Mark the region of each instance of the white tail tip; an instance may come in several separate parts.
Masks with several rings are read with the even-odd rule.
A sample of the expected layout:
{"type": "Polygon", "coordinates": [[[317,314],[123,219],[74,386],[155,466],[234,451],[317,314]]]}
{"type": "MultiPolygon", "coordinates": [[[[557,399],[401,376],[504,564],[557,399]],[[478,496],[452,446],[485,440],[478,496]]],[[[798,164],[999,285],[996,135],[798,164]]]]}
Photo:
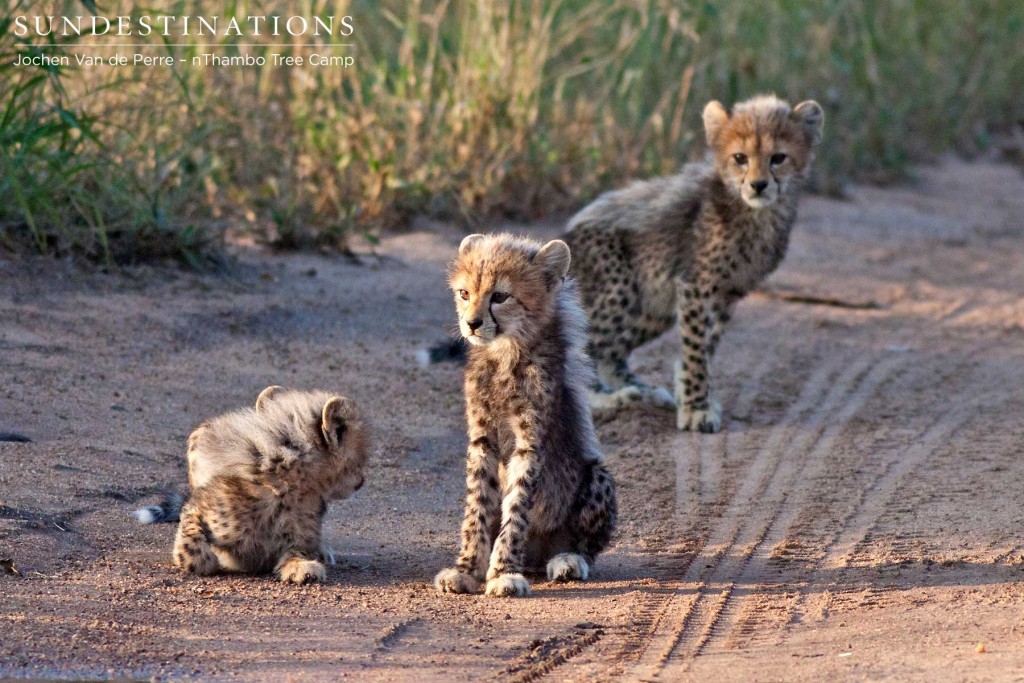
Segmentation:
{"type": "Polygon", "coordinates": [[[136,520],[142,524],[153,524],[156,520],[156,515],[150,507],[134,510],[131,514],[136,520]]]}

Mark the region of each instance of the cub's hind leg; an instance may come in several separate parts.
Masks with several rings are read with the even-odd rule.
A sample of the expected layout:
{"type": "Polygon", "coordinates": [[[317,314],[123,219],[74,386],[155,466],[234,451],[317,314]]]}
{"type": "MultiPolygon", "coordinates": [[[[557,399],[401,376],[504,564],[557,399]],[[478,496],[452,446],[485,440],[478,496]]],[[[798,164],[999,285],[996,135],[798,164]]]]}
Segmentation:
{"type": "Polygon", "coordinates": [[[652,387],[636,377],[628,367],[628,359],[632,351],[659,335],[672,324],[671,318],[656,319],[643,315],[640,309],[640,295],[637,283],[604,289],[596,295],[589,312],[591,331],[588,353],[594,360],[600,385],[591,390],[588,400],[593,411],[612,411],[632,405],[644,404],[660,408],[675,408],[675,401],[670,391],[660,387],[652,387]]]}
{"type": "Polygon", "coordinates": [[[617,521],[617,504],[614,480],[605,466],[599,462],[589,463],[586,475],[582,483],[567,526],[570,538],[569,551],[557,554],[547,562],[547,575],[549,580],[561,582],[575,580],[585,580],[589,578],[590,568],[599,553],[605,549],[609,543],[617,521]]]}
{"type": "Polygon", "coordinates": [[[217,572],[220,568],[220,563],[208,539],[210,531],[193,502],[188,500],[181,510],[180,520],[173,551],[173,564],[184,571],[202,576],[211,575],[217,572]]]}
{"type": "Polygon", "coordinates": [[[632,405],[644,404],[659,408],[675,408],[675,401],[671,393],[662,387],[650,386],[635,376],[629,368],[627,360],[631,351],[658,335],[647,328],[638,326],[613,330],[615,336],[608,338],[595,331],[587,352],[595,361],[599,384],[590,391],[588,401],[593,411],[613,411],[632,405]]]}
{"type": "Polygon", "coordinates": [[[592,390],[590,400],[593,410],[615,409],[643,401],[642,384],[628,368],[628,358],[633,349],[645,341],[637,338],[635,326],[630,323],[639,315],[640,297],[637,284],[629,275],[631,268],[626,250],[619,248],[603,248],[614,246],[615,237],[581,229],[575,238],[579,244],[573,246],[576,272],[591,287],[584,287],[583,294],[590,330],[588,354],[595,362],[599,385],[592,390]],[[593,246],[598,247],[597,253],[590,253],[593,246]]]}

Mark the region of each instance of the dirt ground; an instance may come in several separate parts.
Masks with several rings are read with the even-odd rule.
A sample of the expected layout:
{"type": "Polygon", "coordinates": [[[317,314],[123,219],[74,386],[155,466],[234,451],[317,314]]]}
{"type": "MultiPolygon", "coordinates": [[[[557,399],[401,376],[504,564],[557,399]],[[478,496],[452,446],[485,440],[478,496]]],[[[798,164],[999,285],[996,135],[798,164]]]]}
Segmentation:
{"type": "MultiPolygon", "coordinates": [[[[621,531],[588,584],[560,586],[537,580],[533,598],[514,600],[435,595],[430,579],[454,559],[461,513],[464,439],[460,369],[451,365],[418,369],[414,350],[447,334],[454,317],[443,270],[460,238],[455,229],[426,225],[411,234],[391,237],[360,264],[310,255],[276,255],[240,248],[237,266],[220,276],[147,266],[109,275],[43,259],[0,261],[0,430],[30,436],[31,443],[0,443],[0,559],[11,559],[19,574],[0,568],[0,677],[315,680],[321,679],[430,680],[1022,680],[1024,665],[1024,183],[1015,168],[947,161],[901,189],[856,188],[849,202],[806,197],[788,258],[764,289],[741,304],[714,363],[715,384],[724,407],[724,430],[717,436],[677,433],[670,413],[633,411],[599,423],[599,433],[620,489],[621,531]],[[185,578],[170,567],[171,525],[138,526],[127,513],[185,481],[184,438],[201,419],[249,402],[269,383],[334,389],[358,399],[375,423],[376,442],[366,486],[355,498],[332,505],[324,532],[342,558],[323,586],[285,587],[266,577],[185,578]]],[[[633,361],[644,377],[667,385],[678,342],[669,336],[642,350],[633,361]]],[[[537,236],[554,236],[560,228],[554,224],[529,228],[537,236]]]]}

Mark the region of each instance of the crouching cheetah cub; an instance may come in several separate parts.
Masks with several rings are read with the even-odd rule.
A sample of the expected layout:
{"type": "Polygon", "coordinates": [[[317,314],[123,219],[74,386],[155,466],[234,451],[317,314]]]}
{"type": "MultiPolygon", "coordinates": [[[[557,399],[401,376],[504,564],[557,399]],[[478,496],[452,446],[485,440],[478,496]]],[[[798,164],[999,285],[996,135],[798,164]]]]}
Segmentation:
{"type": "Polygon", "coordinates": [[[485,579],[487,596],[525,596],[531,588],[523,572],[545,566],[550,581],[586,580],[595,557],[609,542],[617,517],[614,481],[602,461],[585,394],[592,381],[589,361],[585,354],[586,324],[573,281],[567,278],[571,255],[564,241],[555,240],[545,245],[507,235],[471,235],[463,240],[450,275],[462,335],[469,343],[465,382],[466,412],[468,425],[467,488],[460,552],[455,567],[438,572],[434,583],[440,593],[476,593],[485,579]]]}
{"type": "Polygon", "coordinates": [[[735,105],[731,114],[718,102],[709,102],[703,113],[710,160],[686,165],[680,174],[636,183],[622,190],[603,195],[571,219],[566,239],[573,251],[574,271],[591,324],[590,353],[596,362],[602,391],[591,395],[594,409],[615,408],[637,402],[676,408],[678,429],[714,432],[720,428],[720,407],[710,396],[709,362],[735,303],[755,287],[783,260],[796,214],[798,197],[822,134],[824,114],[817,102],[806,101],[793,108],[773,96],[760,96],[735,105]],[[631,351],[668,329],[674,321],[679,325],[683,346],[682,359],[676,364],[675,394],[643,385],[630,371],[626,362],[631,351]]]}
{"type": "Polygon", "coordinates": [[[142,523],[180,519],[173,551],[174,566],[192,574],[207,575],[222,572],[275,573],[281,581],[299,584],[326,580],[325,560],[334,563],[333,552],[321,543],[321,528],[328,501],[346,498],[363,485],[368,446],[367,430],[353,400],[324,392],[302,392],[271,386],[259,395],[254,408],[240,409],[201,424],[188,438],[188,472],[191,494],[182,506],[180,498],[134,512],[142,523]]]}

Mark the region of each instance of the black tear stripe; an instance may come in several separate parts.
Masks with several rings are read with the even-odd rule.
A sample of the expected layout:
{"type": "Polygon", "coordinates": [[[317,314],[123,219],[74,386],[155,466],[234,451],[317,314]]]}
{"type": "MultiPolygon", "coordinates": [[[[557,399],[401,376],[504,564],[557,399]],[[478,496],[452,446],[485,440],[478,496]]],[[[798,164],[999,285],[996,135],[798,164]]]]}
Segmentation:
{"type": "Polygon", "coordinates": [[[500,325],[496,319],[490,306],[488,308],[488,312],[495,326],[495,336],[501,334],[501,330],[500,325]]]}

